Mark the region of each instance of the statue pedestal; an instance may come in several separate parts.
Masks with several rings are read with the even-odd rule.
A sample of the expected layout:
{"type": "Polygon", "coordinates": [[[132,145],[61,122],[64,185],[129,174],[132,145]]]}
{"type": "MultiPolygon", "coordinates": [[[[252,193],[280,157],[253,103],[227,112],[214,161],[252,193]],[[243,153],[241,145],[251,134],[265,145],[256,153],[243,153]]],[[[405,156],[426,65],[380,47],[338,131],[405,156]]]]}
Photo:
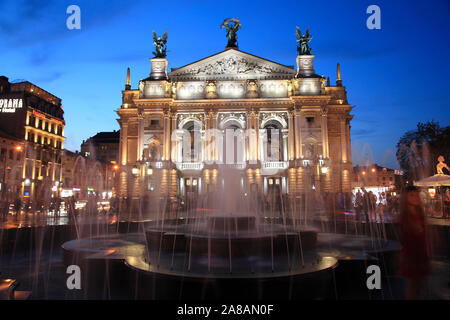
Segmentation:
{"type": "Polygon", "coordinates": [[[151,60],[150,58],[151,64],[151,69],[150,78],[156,80],[166,80],[167,78],[167,72],[168,62],[166,58],[152,58],[151,60]]]}
{"type": "Polygon", "coordinates": [[[310,76],[315,74],[314,66],[313,65],[314,55],[298,55],[296,59],[297,67],[297,76],[310,76]]]}

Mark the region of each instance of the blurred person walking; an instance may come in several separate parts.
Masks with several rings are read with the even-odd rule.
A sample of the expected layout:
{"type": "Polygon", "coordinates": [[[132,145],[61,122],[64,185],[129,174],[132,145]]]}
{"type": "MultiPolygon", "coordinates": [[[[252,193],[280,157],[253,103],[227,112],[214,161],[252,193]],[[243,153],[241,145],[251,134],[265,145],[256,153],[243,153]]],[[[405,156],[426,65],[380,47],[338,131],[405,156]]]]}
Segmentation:
{"type": "Polygon", "coordinates": [[[406,278],[406,287],[405,298],[411,300],[420,299],[422,296],[421,292],[425,278],[430,272],[430,257],[428,247],[426,231],[425,216],[418,188],[409,185],[405,190],[401,196],[400,203],[400,215],[401,241],[402,247],[401,251],[400,270],[400,274],[406,278]]]}

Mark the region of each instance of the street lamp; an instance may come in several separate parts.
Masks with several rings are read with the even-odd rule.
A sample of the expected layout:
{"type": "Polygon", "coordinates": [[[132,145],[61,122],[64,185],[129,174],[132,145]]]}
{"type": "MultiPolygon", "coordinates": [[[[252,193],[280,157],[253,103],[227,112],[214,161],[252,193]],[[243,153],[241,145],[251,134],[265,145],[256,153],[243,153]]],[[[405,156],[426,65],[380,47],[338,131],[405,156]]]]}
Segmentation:
{"type": "Polygon", "coordinates": [[[152,175],[153,173],[153,169],[152,168],[148,168],[147,171],[147,175],[152,175]]]}
{"type": "Polygon", "coordinates": [[[135,165],[132,169],[132,174],[136,176],[138,175],[139,170],[135,165]]]}
{"type": "Polygon", "coordinates": [[[322,167],[321,170],[322,174],[326,174],[328,172],[328,168],[326,167],[322,167]]]}

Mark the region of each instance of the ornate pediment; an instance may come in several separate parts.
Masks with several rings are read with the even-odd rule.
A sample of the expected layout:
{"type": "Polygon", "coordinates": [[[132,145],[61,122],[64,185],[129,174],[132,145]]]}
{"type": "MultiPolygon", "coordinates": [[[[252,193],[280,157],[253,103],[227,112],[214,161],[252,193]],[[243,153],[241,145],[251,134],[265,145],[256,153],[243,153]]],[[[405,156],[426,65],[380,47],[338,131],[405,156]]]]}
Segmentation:
{"type": "Polygon", "coordinates": [[[295,76],[296,72],[294,69],[244,52],[233,49],[230,49],[204,59],[174,70],[169,73],[169,78],[173,81],[225,80],[272,79],[289,79],[295,76]]]}

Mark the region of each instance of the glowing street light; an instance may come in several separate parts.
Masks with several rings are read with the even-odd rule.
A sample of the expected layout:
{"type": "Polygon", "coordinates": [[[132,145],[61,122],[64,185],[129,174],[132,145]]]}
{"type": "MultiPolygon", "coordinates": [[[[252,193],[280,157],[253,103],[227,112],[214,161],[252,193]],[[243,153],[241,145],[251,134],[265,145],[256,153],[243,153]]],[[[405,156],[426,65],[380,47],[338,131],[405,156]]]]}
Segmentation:
{"type": "Polygon", "coordinates": [[[328,168],[326,167],[322,167],[321,170],[322,173],[325,174],[328,172],[328,168]]]}
{"type": "Polygon", "coordinates": [[[153,169],[152,168],[148,168],[147,171],[147,175],[152,175],[153,173],[153,169]]]}
{"type": "Polygon", "coordinates": [[[139,170],[138,169],[136,166],[132,168],[132,174],[134,175],[138,175],[139,170]]]}

